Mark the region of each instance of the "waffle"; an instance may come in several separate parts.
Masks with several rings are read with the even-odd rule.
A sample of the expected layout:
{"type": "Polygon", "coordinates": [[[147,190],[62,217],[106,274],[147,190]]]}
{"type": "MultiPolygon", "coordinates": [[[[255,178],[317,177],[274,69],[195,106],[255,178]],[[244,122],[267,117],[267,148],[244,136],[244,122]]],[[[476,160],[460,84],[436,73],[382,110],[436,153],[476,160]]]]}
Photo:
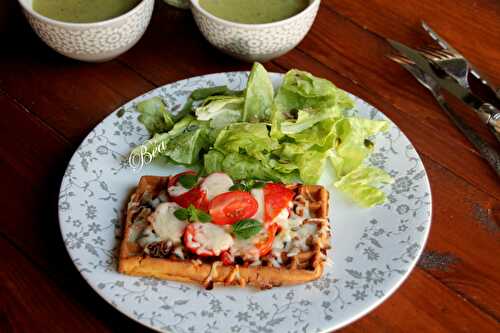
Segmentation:
{"type": "Polygon", "coordinates": [[[166,187],[169,177],[143,176],[140,181],[128,204],[124,226],[124,232],[121,246],[118,271],[122,273],[135,276],[144,276],[162,279],[202,284],[206,289],[211,289],[215,285],[238,285],[242,287],[249,285],[262,289],[267,289],[277,286],[297,284],[318,279],[322,274],[326,258],[326,252],[330,245],[330,231],[328,219],[328,192],[322,186],[297,184],[287,186],[296,193],[293,202],[293,209],[295,214],[301,216],[308,213],[310,217],[304,220],[304,224],[315,224],[317,232],[313,237],[309,237],[307,243],[309,250],[300,252],[293,255],[282,254],[281,264],[276,268],[276,260],[269,255],[260,259],[259,265],[243,262],[227,266],[214,259],[198,257],[193,254],[181,259],[176,255],[171,253],[165,257],[161,257],[161,247],[149,251],[150,255],[145,254],[143,249],[136,243],[137,237],[146,225],[145,217],[153,211],[144,203],[158,196],[166,187]]]}

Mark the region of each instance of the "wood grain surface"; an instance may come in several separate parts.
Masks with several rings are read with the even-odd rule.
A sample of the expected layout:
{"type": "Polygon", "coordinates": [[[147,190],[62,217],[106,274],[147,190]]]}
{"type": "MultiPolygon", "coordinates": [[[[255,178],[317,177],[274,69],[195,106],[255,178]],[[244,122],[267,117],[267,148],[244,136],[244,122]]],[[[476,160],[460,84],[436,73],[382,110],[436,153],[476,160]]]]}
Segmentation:
{"type": "MultiPolygon", "coordinates": [[[[324,0],[312,30],[295,50],[264,65],[271,71],[284,72],[291,68],[300,68],[331,80],[340,87],[364,99],[385,113],[405,132],[420,154],[430,178],[433,196],[433,222],[428,243],[418,266],[399,290],[377,309],[341,331],[346,332],[500,332],[500,241],[499,237],[500,181],[480,156],[435,104],[430,94],[406,72],[384,56],[392,51],[384,39],[391,38],[416,47],[431,42],[419,26],[423,19],[500,85],[500,2],[496,0],[399,0],[324,0]]],[[[133,49],[116,59],[102,64],[86,64],[62,57],[43,44],[29,27],[15,0],[0,2],[0,36],[3,40],[0,55],[0,171],[3,188],[0,199],[4,207],[0,227],[0,332],[143,332],[148,330],[122,315],[93,292],[74,267],[64,247],[58,227],[57,202],[59,185],[70,156],[87,133],[107,115],[127,101],[155,87],[192,76],[216,72],[249,69],[249,64],[229,58],[210,46],[199,33],[189,12],[174,9],[161,2],[157,3],[151,24],[143,38],[133,49]]],[[[455,101],[453,105],[472,127],[486,140],[499,149],[498,143],[470,111],[455,101]]]]}

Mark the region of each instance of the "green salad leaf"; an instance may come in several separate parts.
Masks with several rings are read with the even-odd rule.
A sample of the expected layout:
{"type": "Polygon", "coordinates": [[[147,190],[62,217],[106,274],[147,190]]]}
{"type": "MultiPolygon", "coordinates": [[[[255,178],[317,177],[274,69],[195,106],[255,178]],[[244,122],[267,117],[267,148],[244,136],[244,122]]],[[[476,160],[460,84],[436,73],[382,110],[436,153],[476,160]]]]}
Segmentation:
{"type": "Polygon", "coordinates": [[[213,96],[238,96],[242,95],[243,91],[235,91],[230,89],[226,86],[215,86],[213,87],[199,88],[192,91],[184,105],[179,112],[174,116],[174,120],[178,120],[183,118],[183,117],[192,113],[195,103],[206,99],[213,96]]]}
{"type": "Polygon", "coordinates": [[[131,154],[139,155],[150,154],[155,158],[160,157],[168,157],[170,161],[180,164],[189,165],[196,163],[199,159],[199,155],[202,149],[207,150],[211,144],[209,123],[197,120],[191,116],[186,116],[174,125],[170,132],[161,134],[157,134],[152,138],[133,150],[131,154]]]}
{"type": "Polygon", "coordinates": [[[195,110],[195,114],[198,120],[206,121],[210,121],[210,127],[217,129],[221,129],[235,122],[239,122],[242,118],[244,99],[243,97],[229,96],[210,96],[197,108],[195,110]]]}
{"type": "Polygon", "coordinates": [[[328,151],[323,151],[316,149],[312,144],[296,143],[282,143],[282,151],[280,155],[281,158],[292,162],[292,163],[299,172],[300,179],[307,184],[316,184],[324,170],[328,155],[328,151]]]}
{"type": "Polygon", "coordinates": [[[225,153],[235,152],[233,153],[245,152],[247,155],[252,156],[260,161],[265,160],[270,152],[279,148],[280,147],[278,141],[270,137],[268,127],[263,123],[236,123],[228,126],[220,132],[214,144],[214,148],[225,153]]]}
{"type": "Polygon", "coordinates": [[[284,77],[274,97],[274,89],[267,72],[261,64],[253,65],[245,91],[234,91],[225,86],[210,87],[194,90],[179,113],[173,117],[167,112],[161,99],[155,98],[142,102],[136,109],[141,113],[140,119],[153,136],[139,147],[133,149],[132,154],[147,156],[146,161],[163,158],[170,163],[184,164],[202,168],[204,173],[224,172],[236,180],[242,180],[234,188],[251,189],[252,180],[271,181],[286,183],[301,181],[307,184],[317,184],[328,161],[333,167],[336,187],[362,206],[367,207],[382,203],[386,195],[378,188],[383,184],[390,183],[393,179],[383,170],[366,165],[367,158],[375,148],[372,137],[389,129],[388,122],[359,118],[346,111],[353,108],[354,104],[349,95],[329,81],[300,70],[290,70],[284,77]]]}
{"type": "Polygon", "coordinates": [[[389,184],[393,182],[392,177],[382,170],[378,168],[363,166],[363,165],[353,170],[336,182],[334,185],[349,196],[355,202],[364,207],[372,207],[372,206],[384,203],[386,199],[385,193],[377,187],[383,184],[389,184]]]}
{"type": "Polygon", "coordinates": [[[337,106],[341,109],[349,109],[353,107],[353,102],[345,92],[338,88],[332,83],[325,79],[316,77],[309,73],[297,70],[290,70],[285,76],[275,101],[278,105],[281,112],[294,109],[299,110],[310,108],[317,109],[337,106]]]}
{"type": "Polygon", "coordinates": [[[373,120],[350,117],[339,120],[336,124],[337,139],[339,143],[336,147],[331,156],[331,161],[336,172],[337,177],[342,177],[360,166],[366,158],[373,150],[373,144],[367,139],[377,133],[388,130],[388,124],[384,121],[377,121],[373,120]]]}
{"type": "Polygon", "coordinates": [[[246,179],[253,179],[268,180],[277,182],[290,183],[294,180],[294,176],[290,174],[284,174],[270,167],[266,161],[260,161],[250,156],[236,153],[230,153],[224,157],[220,171],[224,172],[231,176],[232,178],[237,180],[246,179]]]}
{"type": "Polygon", "coordinates": [[[140,114],[138,120],[144,125],[151,135],[158,133],[166,132],[172,128],[174,124],[172,117],[166,109],[165,105],[163,101],[160,97],[155,97],[141,102],[136,105],[136,109],[140,114]]]}
{"type": "Polygon", "coordinates": [[[255,63],[250,74],[244,96],[244,108],[242,120],[246,122],[252,122],[265,121],[269,120],[274,97],[274,92],[273,87],[266,70],[260,63],[255,63]]]}

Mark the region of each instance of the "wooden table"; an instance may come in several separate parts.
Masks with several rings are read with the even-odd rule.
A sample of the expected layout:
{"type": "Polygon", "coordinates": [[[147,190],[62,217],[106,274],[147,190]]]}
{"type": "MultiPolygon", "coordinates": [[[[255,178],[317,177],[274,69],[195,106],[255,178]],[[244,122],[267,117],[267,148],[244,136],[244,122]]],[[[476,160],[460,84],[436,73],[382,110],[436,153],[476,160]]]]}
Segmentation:
{"type": "MultiPolygon", "coordinates": [[[[423,18],[475,64],[489,73],[495,83],[500,86],[500,2],[496,0],[423,0],[383,1],[324,0],[312,30],[298,48],[288,54],[264,65],[271,71],[283,72],[291,68],[300,68],[331,80],[338,86],[359,96],[383,111],[405,132],[420,153],[431,181],[434,208],[432,229],[425,253],[410,277],[390,299],[370,314],[341,331],[350,332],[499,332],[500,302],[499,180],[468,142],[451,124],[427,92],[401,68],[383,57],[392,50],[383,39],[387,37],[415,46],[430,42],[418,25],[423,18]]],[[[102,64],[87,64],[67,59],[53,52],[38,39],[25,21],[15,0],[0,3],[0,33],[2,44],[0,55],[0,160],[2,216],[0,226],[0,332],[129,332],[146,330],[111,307],[88,286],[74,267],[64,247],[58,227],[57,204],[59,185],[66,165],[71,155],[86,134],[108,114],[129,100],[155,87],[191,76],[216,72],[249,69],[250,65],[224,56],[209,45],[198,31],[189,12],[174,9],[158,2],[151,25],[138,45],[118,59],[102,64]]],[[[460,114],[489,142],[496,144],[492,136],[470,111],[460,107],[460,114]]]]}

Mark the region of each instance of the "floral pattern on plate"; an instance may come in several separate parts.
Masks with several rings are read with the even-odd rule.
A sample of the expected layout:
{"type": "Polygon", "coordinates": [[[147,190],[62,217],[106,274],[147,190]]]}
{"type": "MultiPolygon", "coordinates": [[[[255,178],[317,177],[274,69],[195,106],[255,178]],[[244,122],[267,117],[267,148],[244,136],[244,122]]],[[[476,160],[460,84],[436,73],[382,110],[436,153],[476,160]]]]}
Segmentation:
{"type": "MultiPolygon", "coordinates": [[[[385,169],[395,178],[395,182],[384,189],[389,193],[387,204],[370,209],[360,209],[331,186],[332,180],[326,171],[321,180],[331,193],[330,217],[333,232],[332,245],[329,256],[334,264],[326,267],[322,278],[311,283],[262,291],[245,288],[216,288],[209,292],[195,285],[122,275],[117,272],[117,252],[121,235],[122,212],[130,194],[142,174],[168,175],[181,171],[180,167],[152,164],[135,173],[128,165],[128,154],[131,148],[148,138],[148,133],[137,120],[137,115],[133,110],[135,103],[153,96],[161,96],[173,112],[178,111],[192,89],[209,86],[228,85],[232,89],[244,89],[248,72],[231,72],[195,77],[160,87],[128,103],[110,115],[94,128],[74,154],[68,166],[61,185],[59,204],[60,225],[64,241],[74,263],[85,279],[102,297],[119,310],[135,320],[158,331],[187,333],[194,332],[325,332],[346,325],[374,308],[390,295],[402,283],[416,263],[428,236],[431,219],[431,195],[428,179],[421,160],[410,142],[392,122],[390,131],[376,138],[376,152],[370,156],[370,163],[385,169]]],[[[354,113],[373,119],[387,119],[381,112],[353,95],[356,102],[354,113]]],[[[275,86],[279,85],[282,75],[270,74],[275,86]]]]}

